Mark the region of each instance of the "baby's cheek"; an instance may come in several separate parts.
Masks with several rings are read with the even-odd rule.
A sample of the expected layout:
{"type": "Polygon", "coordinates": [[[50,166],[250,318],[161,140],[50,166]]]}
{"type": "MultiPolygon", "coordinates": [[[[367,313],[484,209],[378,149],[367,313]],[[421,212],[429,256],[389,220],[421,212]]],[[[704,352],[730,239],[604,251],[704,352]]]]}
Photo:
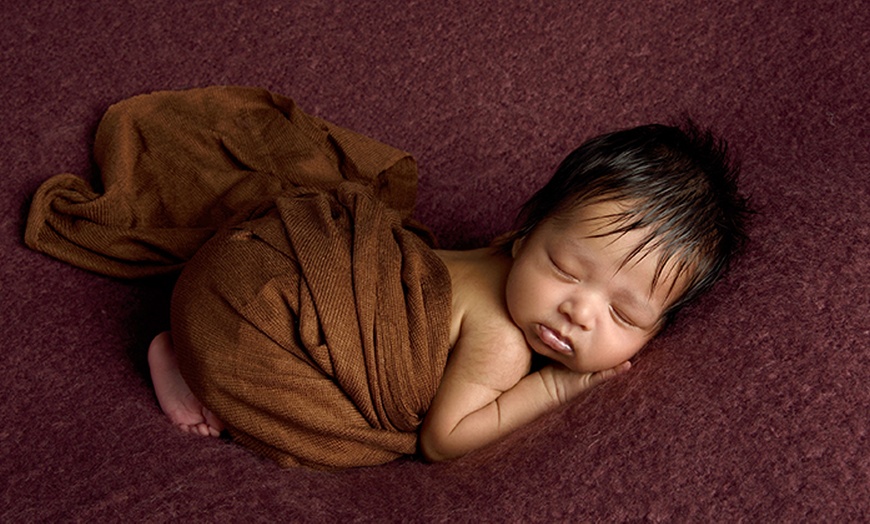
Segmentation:
{"type": "Polygon", "coordinates": [[[646,343],[646,337],[633,336],[622,333],[616,336],[612,342],[611,349],[608,356],[610,365],[612,367],[630,359],[636,355],[646,343]]]}

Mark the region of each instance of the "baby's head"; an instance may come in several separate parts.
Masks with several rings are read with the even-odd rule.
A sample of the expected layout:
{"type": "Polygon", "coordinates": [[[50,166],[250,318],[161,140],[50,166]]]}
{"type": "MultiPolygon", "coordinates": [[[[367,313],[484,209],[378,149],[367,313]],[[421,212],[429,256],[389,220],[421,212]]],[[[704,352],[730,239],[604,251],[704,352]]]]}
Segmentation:
{"type": "Polygon", "coordinates": [[[735,254],[745,241],[744,222],[747,211],[746,202],[737,192],[738,167],[728,158],[727,145],[688,122],[683,128],[660,125],[646,125],[589,139],[563,161],[550,181],[523,206],[516,230],[501,244],[516,255],[529,238],[546,234],[570,236],[582,230],[583,238],[606,240],[602,247],[618,243],[623,251],[618,269],[650,264],[649,296],[658,293],[662,307],[654,332],[658,332],[678,310],[710,288],[725,272],[735,254]]]}

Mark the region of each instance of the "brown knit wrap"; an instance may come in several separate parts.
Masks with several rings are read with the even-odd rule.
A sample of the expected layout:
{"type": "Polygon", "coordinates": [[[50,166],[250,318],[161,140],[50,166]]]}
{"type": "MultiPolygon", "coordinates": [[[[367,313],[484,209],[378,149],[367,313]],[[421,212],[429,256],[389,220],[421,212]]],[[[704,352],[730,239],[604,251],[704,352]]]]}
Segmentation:
{"type": "Polygon", "coordinates": [[[408,154],[302,113],[290,100],[255,88],[213,88],[139,96],[111,107],[98,128],[95,150],[105,189],[101,196],[73,175],[60,175],[47,181],[35,196],[25,238],[30,246],[81,267],[113,276],[135,277],[183,269],[172,299],[172,333],[183,375],[199,399],[222,419],[236,440],[281,464],[333,468],[379,464],[416,450],[416,431],[437,389],[447,358],[451,300],[449,274],[409,220],[416,189],[416,166],[408,154]]]}
{"type": "Polygon", "coordinates": [[[378,198],[407,218],[411,213],[416,195],[416,163],[407,153],[304,113],[292,100],[258,88],[215,87],[177,92],[160,92],[134,97],[111,106],[102,119],[95,138],[94,155],[103,181],[102,195],[74,174],[53,176],[39,188],[32,202],[24,239],[30,247],[83,268],[106,275],[130,278],[177,271],[218,228],[259,200],[298,186],[329,188],[348,180],[370,185],[378,198]]]}

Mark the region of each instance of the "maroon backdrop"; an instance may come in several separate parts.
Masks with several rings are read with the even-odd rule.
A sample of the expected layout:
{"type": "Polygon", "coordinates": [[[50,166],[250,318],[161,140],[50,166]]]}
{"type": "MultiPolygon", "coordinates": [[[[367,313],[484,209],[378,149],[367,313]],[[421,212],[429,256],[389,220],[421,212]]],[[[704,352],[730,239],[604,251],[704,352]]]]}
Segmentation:
{"type": "Polygon", "coordinates": [[[0,154],[3,170],[0,228],[0,342],[0,521],[213,520],[446,520],[857,521],[870,513],[870,446],[868,440],[870,317],[870,158],[868,128],[870,12],[861,1],[755,2],[612,2],[499,2],[167,1],[96,0],[85,2],[7,2],[0,27],[0,154]],[[42,180],[64,171],[94,179],[90,149],[96,124],[109,104],[138,93],[216,84],[258,85],[292,97],[307,111],[414,153],[421,165],[418,217],[433,228],[448,248],[478,245],[509,226],[516,208],[580,140],[603,131],[689,114],[727,136],[744,161],[744,186],[757,209],[749,252],[732,274],[649,348],[631,371],[493,447],[451,463],[430,466],[412,458],[376,468],[330,473],[280,469],[227,442],[185,437],[161,415],[150,386],[143,354],[151,337],[166,326],[171,278],[124,282],[96,276],[25,249],[21,239],[29,199],[42,180]]]}

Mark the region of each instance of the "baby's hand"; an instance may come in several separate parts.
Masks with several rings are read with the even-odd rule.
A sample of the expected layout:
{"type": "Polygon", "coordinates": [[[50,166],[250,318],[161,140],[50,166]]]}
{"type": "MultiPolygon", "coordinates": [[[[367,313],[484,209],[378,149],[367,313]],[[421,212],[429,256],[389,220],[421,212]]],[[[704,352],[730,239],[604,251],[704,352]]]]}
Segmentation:
{"type": "Polygon", "coordinates": [[[561,404],[565,404],[584,391],[604,381],[628,370],[632,365],[627,361],[612,368],[596,372],[588,373],[575,372],[565,367],[551,364],[540,370],[541,376],[551,396],[561,404]]]}

